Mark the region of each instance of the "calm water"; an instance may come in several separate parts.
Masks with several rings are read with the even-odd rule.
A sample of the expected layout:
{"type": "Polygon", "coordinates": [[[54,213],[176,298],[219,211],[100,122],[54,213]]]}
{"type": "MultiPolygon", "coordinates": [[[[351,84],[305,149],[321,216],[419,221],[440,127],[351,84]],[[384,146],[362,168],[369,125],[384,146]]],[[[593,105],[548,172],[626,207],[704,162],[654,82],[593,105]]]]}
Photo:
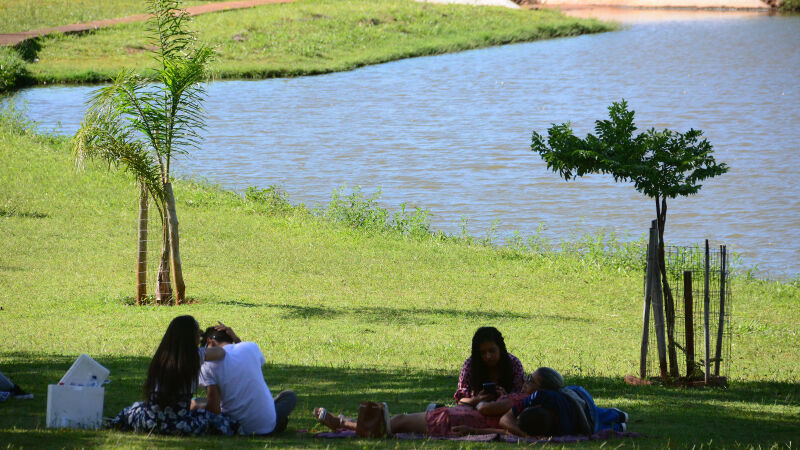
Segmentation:
{"type": "MultiPolygon", "coordinates": [[[[203,147],[176,165],[180,173],[204,178],[232,189],[281,184],[295,201],[313,205],[327,203],[335,187],[361,185],[367,194],[382,189],[382,203],[393,208],[403,202],[431,210],[434,228],[458,233],[461,216],[468,218],[470,233],[483,237],[496,218],[500,238],[518,230],[525,237],[543,223],[546,236],[554,240],[601,227],[634,238],[644,235],[655,212],[653,203],[627,185],[615,184],[610,177],[594,176],[567,183],[548,170],[538,156],[529,150],[531,130],[543,132],[553,122],[571,121],[580,135],[592,131],[594,120],[607,117],[607,105],[624,97],[636,111],[639,128],[702,129],[715,147],[717,159],[730,165],[730,173],[708,181],[698,196],[673,200],[669,205],[667,240],[675,244],[695,244],[708,237],[715,244],[725,243],[768,277],[791,277],[800,272],[800,92],[800,18],[708,14],[663,21],[639,21],[618,32],[492,48],[447,55],[412,59],[325,76],[257,81],[229,81],[210,83],[207,104],[209,123],[203,147]]],[[[27,103],[31,118],[69,134],[77,128],[91,87],[53,87],[25,90],[16,96],[27,103]]]]}

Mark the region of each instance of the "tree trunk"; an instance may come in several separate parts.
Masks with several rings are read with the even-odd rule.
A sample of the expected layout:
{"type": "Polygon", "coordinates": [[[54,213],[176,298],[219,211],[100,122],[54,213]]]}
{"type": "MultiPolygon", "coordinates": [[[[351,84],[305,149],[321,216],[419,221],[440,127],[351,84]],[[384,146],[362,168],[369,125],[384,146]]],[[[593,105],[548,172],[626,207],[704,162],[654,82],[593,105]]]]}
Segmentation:
{"type": "Polygon", "coordinates": [[[157,283],[156,300],[156,304],[167,304],[172,298],[172,288],[170,279],[169,248],[168,227],[166,217],[162,218],[162,243],[157,283]]]}
{"type": "Polygon", "coordinates": [[[174,195],[171,187],[171,183],[165,183],[164,186],[166,205],[171,261],[171,266],[174,278],[176,294],[174,301],[176,305],[185,300],[185,285],[182,273],[182,266],[179,248],[179,235],[177,214],[176,212],[174,195]]]}
{"type": "Polygon", "coordinates": [[[659,269],[661,274],[662,281],[667,337],[667,341],[669,365],[669,372],[671,377],[679,377],[675,339],[675,313],[674,302],[667,274],[665,260],[664,229],[666,220],[667,208],[666,198],[662,198],[659,206],[659,199],[656,198],[659,239],[658,246],[659,269]]]}
{"type": "Polygon", "coordinates": [[[147,288],[146,289],[147,267],[147,246],[148,224],[148,200],[149,194],[146,185],[140,181],[139,215],[138,230],[137,276],[136,299],[136,305],[139,306],[146,296],[147,288]]]}

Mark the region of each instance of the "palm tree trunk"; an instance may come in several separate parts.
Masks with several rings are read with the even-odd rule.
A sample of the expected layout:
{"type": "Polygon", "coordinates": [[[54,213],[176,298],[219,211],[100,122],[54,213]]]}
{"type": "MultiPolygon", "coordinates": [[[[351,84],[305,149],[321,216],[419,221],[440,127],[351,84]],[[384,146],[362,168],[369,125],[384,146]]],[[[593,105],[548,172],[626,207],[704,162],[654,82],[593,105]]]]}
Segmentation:
{"type": "Polygon", "coordinates": [[[166,217],[162,218],[162,245],[158,273],[156,297],[157,304],[167,304],[172,298],[172,288],[170,278],[169,249],[169,238],[168,227],[166,217]]]}
{"type": "Polygon", "coordinates": [[[184,301],[185,297],[185,285],[182,273],[182,266],[179,247],[179,235],[177,214],[176,212],[174,195],[171,187],[171,183],[164,183],[169,238],[172,272],[173,272],[176,294],[174,301],[176,305],[184,301]]]}
{"type": "Polygon", "coordinates": [[[679,378],[679,370],[677,360],[675,337],[675,313],[674,302],[667,274],[665,260],[664,228],[666,220],[667,208],[666,198],[661,198],[661,203],[659,208],[659,198],[656,199],[659,234],[659,246],[658,250],[659,266],[661,275],[664,298],[665,319],[667,332],[667,341],[669,365],[669,372],[671,377],[679,378]]]}
{"type": "Polygon", "coordinates": [[[145,183],[140,181],[139,215],[138,230],[137,276],[136,299],[137,306],[141,304],[142,300],[146,297],[147,259],[148,212],[148,200],[149,194],[145,183]]]}

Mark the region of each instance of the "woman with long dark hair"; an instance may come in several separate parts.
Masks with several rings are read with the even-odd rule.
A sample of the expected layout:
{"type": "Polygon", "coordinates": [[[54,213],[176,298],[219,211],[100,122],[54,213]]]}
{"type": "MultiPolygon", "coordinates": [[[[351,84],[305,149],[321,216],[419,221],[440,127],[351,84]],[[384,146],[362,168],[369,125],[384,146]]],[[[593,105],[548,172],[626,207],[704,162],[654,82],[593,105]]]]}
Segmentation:
{"type": "Polygon", "coordinates": [[[119,429],[166,434],[202,434],[207,432],[231,435],[237,431],[238,424],[223,416],[211,413],[203,409],[192,410],[192,397],[196,389],[201,365],[204,360],[218,360],[224,358],[225,352],[221,347],[211,348],[199,347],[201,336],[199,325],[192,316],[186,315],[174,318],[167,329],[150,363],[146,380],[143,387],[144,402],[137,402],[126,408],[111,422],[111,426],[119,429]]]}
{"type": "Polygon", "coordinates": [[[508,352],[502,334],[494,327],[482,327],[475,331],[472,341],[472,348],[471,355],[464,363],[461,370],[457,390],[453,396],[459,405],[475,406],[480,402],[493,400],[505,394],[517,393],[521,391],[524,381],[524,370],[520,360],[508,352]]]}

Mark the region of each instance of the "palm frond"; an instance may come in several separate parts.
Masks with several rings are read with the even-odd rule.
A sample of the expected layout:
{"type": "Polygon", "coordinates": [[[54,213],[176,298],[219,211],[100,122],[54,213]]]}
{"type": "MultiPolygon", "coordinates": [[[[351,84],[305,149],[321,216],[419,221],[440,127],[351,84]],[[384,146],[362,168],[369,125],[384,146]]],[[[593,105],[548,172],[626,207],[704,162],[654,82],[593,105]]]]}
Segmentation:
{"type": "Polygon", "coordinates": [[[140,140],[135,137],[120,118],[119,112],[111,109],[106,111],[99,110],[89,111],[84,118],[80,128],[71,141],[73,154],[78,165],[83,167],[87,159],[98,159],[104,161],[110,165],[122,168],[147,185],[154,199],[159,203],[163,203],[163,189],[160,177],[158,164],[152,154],[145,149],[140,140]]]}

